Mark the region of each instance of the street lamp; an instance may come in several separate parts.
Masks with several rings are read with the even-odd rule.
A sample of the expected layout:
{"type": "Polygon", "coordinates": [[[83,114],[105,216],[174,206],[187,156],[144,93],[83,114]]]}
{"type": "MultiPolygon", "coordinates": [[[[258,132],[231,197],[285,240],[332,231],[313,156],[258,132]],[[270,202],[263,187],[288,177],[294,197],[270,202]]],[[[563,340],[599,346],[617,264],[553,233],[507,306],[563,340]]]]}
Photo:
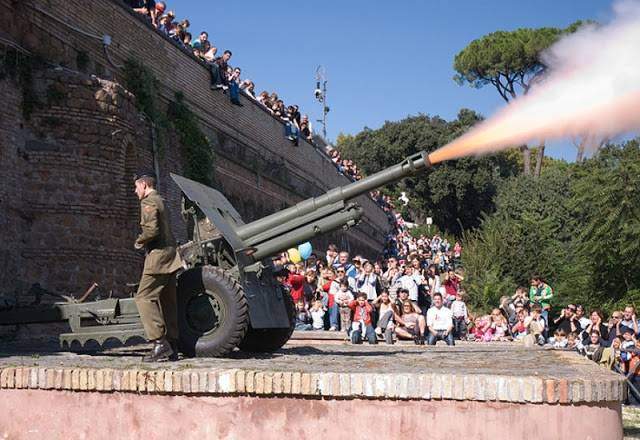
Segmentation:
{"type": "Polygon", "coordinates": [[[323,66],[319,65],[316,70],[316,88],[314,92],[315,99],[322,105],[322,119],[318,119],[317,122],[321,123],[323,128],[322,132],[324,140],[327,141],[327,134],[326,130],[327,118],[327,114],[330,110],[327,104],[327,83],[326,72],[323,66]]]}

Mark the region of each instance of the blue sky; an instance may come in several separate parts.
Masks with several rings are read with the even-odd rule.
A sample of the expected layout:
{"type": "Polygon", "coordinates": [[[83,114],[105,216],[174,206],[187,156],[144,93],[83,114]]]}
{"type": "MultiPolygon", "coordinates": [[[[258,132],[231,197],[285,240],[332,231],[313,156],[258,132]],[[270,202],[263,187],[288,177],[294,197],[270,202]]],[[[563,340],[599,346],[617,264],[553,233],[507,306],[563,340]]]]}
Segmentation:
{"type": "MultiPolygon", "coordinates": [[[[175,10],[178,19],[189,18],[194,39],[202,29],[208,31],[212,42],[220,49],[232,49],[232,64],[242,67],[244,76],[255,81],[257,91],[275,91],[289,104],[297,103],[314,121],[321,116],[321,106],[314,100],[315,70],[318,65],[324,65],[328,78],[328,103],[331,109],[328,120],[328,137],[334,140],[339,132],[355,134],[364,127],[377,128],[387,120],[394,121],[413,114],[424,113],[453,119],[461,107],[471,108],[487,116],[504,104],[494,88],[474,89],[468,86],[459,86],[453,80],[453,58],[471,41],[495,30],[512,30],[520,27],[565,26],[579,19],[592,19],[605,23],[610,18],[612,0],[538,0],[534,1],[478,0],[401,0],[396,2],[355,0],[326,0],[322,2],[246,0],[242,2],[226,2],[195,0],[169,1],[168,7],[175,10]]],[[[551,156],[573,159],[575,152],[567,142],[548,147],[551,156]]]]}

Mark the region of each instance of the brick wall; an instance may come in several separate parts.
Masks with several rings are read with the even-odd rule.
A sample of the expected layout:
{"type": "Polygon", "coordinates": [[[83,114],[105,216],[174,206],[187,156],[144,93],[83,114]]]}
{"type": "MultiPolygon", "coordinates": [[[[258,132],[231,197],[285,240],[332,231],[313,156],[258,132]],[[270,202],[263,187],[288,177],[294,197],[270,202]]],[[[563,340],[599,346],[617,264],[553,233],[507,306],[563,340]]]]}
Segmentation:
{"type": "MultiPolygon", "coordinates": [[[[133,96],[119,85],[119,71],[108,62],[100,41],[74,31],[60,21],[95,35],[110,34],[113,41],[108,53],[115,64],[121,64],[130,57],[144,63],[160,81],[162,99],[166,105],[181,90],[215,149],[215,184],[239,210],[247,222],[347,182],[321,154],[304,141],[296,148],[284,138],[282,123],[252,101],[242,97],[243,107],[231,106],[226,95],[208,90],[209,77],[205,66],[158,33],[117,0],[84,1],[76,0],[23,1],[0,0],[0,25],[5,35],[25,48],[69,69],[47,69],[37,72],[37,93],[41,102],[28,122],[20,113],[22,93],[10,77],[0,81],[0,90],[4,105],[0,110],[0,141],[3,153],[0,157],[0,225],[9,237],[0,246],[0,263],[11,270],[0,274],[4,292],[38,280],[50,289],[77,292],[94,280],[103,281],[107,290],[138,278],[141,257],[130,249],[137,227],[137,203],[131,189],[130,176],[139,165],[152,163],[151,129],[135,110],[133,96]],[[70,72],[78,70],[78,53],[89,58],[86,75],[70,72]],[[50,100],[52,88],[61,99],[50,100]]],[[[349,246],[354,250],[374,257],[380,250],[388,225],[385,215],[367,196],[357,200],[365,209],[365,221],[355,229],[313,242],[315,247],[324,247],[329,239],[349,246]]],[[[169,137],[160,165],[162,190],[172,207],[174,229],[180,239],[185,235],[179,219],[179,192],[167,179],[169,172],[181,172],[180,146],[173,135],[169,137]]]]}

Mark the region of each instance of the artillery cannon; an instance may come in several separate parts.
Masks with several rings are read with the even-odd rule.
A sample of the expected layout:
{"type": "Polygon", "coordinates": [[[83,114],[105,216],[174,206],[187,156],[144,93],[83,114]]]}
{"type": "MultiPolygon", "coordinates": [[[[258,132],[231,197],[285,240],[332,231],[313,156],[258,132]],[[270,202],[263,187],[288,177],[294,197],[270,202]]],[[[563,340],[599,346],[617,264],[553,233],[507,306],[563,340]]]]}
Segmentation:
{"type": "MultiPolygon", "coordinates": [[[[209,187],[175,174],[170,174],[188,201],[182,211],[193,217],[196,224],[193,239],[178,248],[187,267],[178,277],[178,315],[181,351],[188,356],[222,356],[237,348],[253,352],[272,352],[282,347],[292,335],[295,319],[295,309],[291,296],[274,277],[274,268],[270,257],[297,244],[340,228],[349,228],[357,224],[362,215],[362,207],[347,201],[372,190],[414,174],[430,166],[428,154],[422,151],[387,169],[342,187],[335,188],[320,196],[308,199],[281,211],[246,224],[224,195],[209,187]],[[198,219],[200,212],[211,230],[205,234],[198,219]]],[[[93,341],[102,344],[111,338],[124,343],[133,337],[142,337],[144,333],[133,298],[110,298],[87,302],[88,292],[79,299],[68,297],[54,304],[0,311],[0,325],[39,323],[67,321],[72,331],[58,336],[63,349],[93,341]]]]}

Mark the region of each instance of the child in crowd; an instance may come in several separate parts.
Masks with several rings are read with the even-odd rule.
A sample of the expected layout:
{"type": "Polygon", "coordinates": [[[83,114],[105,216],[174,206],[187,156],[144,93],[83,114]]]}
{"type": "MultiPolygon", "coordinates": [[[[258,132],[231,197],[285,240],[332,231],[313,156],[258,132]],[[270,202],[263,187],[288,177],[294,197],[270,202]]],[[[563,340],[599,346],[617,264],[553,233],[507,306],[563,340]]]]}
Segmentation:
{"type": "Polygon", "coordinates": [[[524,308],[529,308],[529,300],[528,293],[526,289],[522,287],[518,287],[515,292],[511,299],[511,303],[514,309],[519,306],[521,306],[524,308]]]}
{"type": "Polygon", "coordinates": [[[354,298],[352,293],[349,287],[349,282],[345,279],[339,283],[339,290],[335,296],[335,301],[339,308],[340,324],[340,328],[347,332],[351,325],[351,309],[349,308],[349,304],[354,298]]]}
{"type": "Polygon", "coordinates": [[[527,312],[523,309],[518,311],[516,323],[512,326],[511,331],[512,335],[515,340],[521,340],[525,338],[528,334],[527,330],[527,326],[525,325],[525,321],[527,317],[527,312]]]}
{"type": "Polygon", "coordinates": [[[492,340],[493,332],[491,328],[491,321],[489,316],[485,316],[483,317],[478,317],[474,320],[474,324],[472,332],[474,342],[488,342],[492,340]]]}
{"type": "Polygon", "coordinates": [[[545,335],[546,327],[546,322],[542,316],[542,310],[541,306],[536,304],[532,307],[530,316],[525,322],[527,329],[528,334],[532,336],[539,345],[544,345],[546,341],[545,335]]]}
{"type": "Polygon", "coordinates": [[[312,324],[313,330],[324,330],[324,319],[325,311],[322,305],[322,301],[316,300],[313,304],[312,309],[311,307],[310,312],[312,319],[312,324]]]}
{"type": "Polygon", "coordinates": [[[349,301],[349,307],[353,313],[353,320],[350,334],[351,342],[355,344],[361,344],[363,340],[363,334],[370,344],[377,344],[377,341],[374,329],[372,325],[372,319],[373,307],[367,302],[367,293],[359,292],[356,300],[349,301]]]}
{"type": "Polygon", "coordinates": [[[467,334],[467,326],[469,323],[469,319],[468,312],[465,301],[466,297],[464,290],[460,289],[455,294],[455,300],[451,304],[451,311],[452,311],[454,327],[453,332],[454,338],[462,340],[467,334]]]}
{"type": "Polygon", "coordinates": [[[312,327],[310,321],[311,321],[311,317],[306,307],[304,300],[301,299],[296,302],[296,317],[295,330],[311,330],[312,327]]]}
{"type": "Polygon", "coordinates": [[[577,332],[570,332],[567,336],[567,343],[566,348],[573,350],[579,350],[581,346],[579,335],[577,332]]]}
{"type": "Polygon", "coordinates": [[[553,348],[558,349],[562,349],[567,347],[568,341],[566,337],[566,333],[562,330],[561,329],[557,329],[554,333],[554,335],[553,348]]]}
{"type": "Polygon", "coordinates": [[[631,352],[626,351],[629,349],[634,348],[635,344],[635,340],[633,330],[629,328],[625,328],[625,329],[622,335],[622,339],[620,347],[621,351],[621,359],[626,365],[630,361],[632,356],[631,352]]]}
{"type": "Polygon", "coordinates": [[[503,314],[497,308],[492,310],[491,317],[491,322],[490,327],[492,331],[492,341],[507,341],[511,339],[508,336],[508,330],[507,321],[503,314]]]}

